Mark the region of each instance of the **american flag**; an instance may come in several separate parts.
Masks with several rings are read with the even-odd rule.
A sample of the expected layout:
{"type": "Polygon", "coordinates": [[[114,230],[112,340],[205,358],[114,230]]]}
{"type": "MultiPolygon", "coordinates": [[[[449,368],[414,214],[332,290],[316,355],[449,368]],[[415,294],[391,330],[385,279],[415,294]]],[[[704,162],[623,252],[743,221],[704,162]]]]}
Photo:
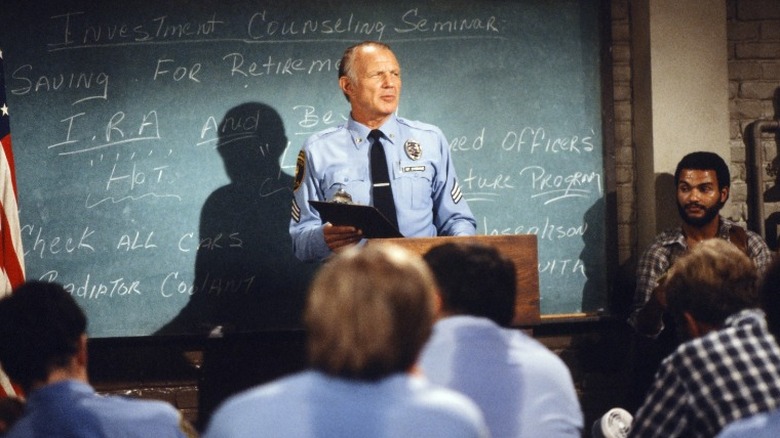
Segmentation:
{"type": "MultiPolygon", "coordinates": [[[[2,144],[2,154],[0,158],[0,297],[10,294],[12,289],[24,281],[24,266],[22,244],[18,212],[15,172],[11,141],[9,121],[9,113],[6,101],[2,49],[0,49],[0,140],[2,144]]],[[[9,395],[16,395],[17,391],[11,384],[4,372],[0,368],[0,398],[9,395]]]]}

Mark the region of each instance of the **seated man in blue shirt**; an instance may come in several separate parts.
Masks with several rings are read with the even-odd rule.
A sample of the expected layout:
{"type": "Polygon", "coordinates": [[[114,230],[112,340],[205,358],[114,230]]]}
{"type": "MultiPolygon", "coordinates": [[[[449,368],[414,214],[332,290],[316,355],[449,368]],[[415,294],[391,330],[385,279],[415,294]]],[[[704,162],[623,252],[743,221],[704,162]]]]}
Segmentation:
{"type": "Polygon", "coordinates": [[[387,219],[397,223],[400,233],[406,237],[430,237],[440,235],[473,235],[476,231],[476,222],[462,194],[446,139],[440,129],[435,126],[395,116],[401,92],[401,70],[395,55],[385,43],[364,42],[346,49],[339,68],[339,84],[351,107],[350,117],[346,124],[320,132],[307,139],[298,156],[296,170],[290,227],[294,252],[299,259],[306,261],[321,260],[343,247],[359,242],[362,237],[361,230],[354,227],[323,224],[319,214],[307,201],[330,201],[339,189],[345,190],[356,204],[375,205],[377,186],[373,184],[370,160],[372,140],[368,138],[371,130],[379,130],[379,143],[386,156],[390,189],[396,217],[387,219]]]}
{"type": "Polygon", "coordinates": [[[29,282],[20,286],[10,295],[0,300],[0,361],[10,378],[20,384],[27,397],[24,412],[4,438],[91,437],[123,437],[132,438],[161,437],[182,438],[196,435],[192,426],[186,423],[174,407],[162,401],[139,400],[110,396],[99,396],[87,382],[87,354],[86,317],[69,293],[56,283],[29,282]]]}
{"type": "Polygon", "coordinates": [[[321,267],[311,286],[304,317],[307,334],[307,351],[311,369],[246,391],[231,398],[221,405],[212,418],[205,434],[209,438],[264,436],[293,438],[316,437],[324,438],[359,437],[488,437],[487,428],[477,406],[463,395],[432,384],[414,372],[419,352],[430,333],[435,311],[435,286],[433,278],[421,258],[395,246],[378,243],[359,248],[354,247],[339,254],[321,267]]]}
{"type": "Polygon", "coordinates": [[[507,328],[513,319],[516,293],[516,272],[514,263],[492,247],[478,244],[448,243],[432,248],[424,257],[436,277],[442,307],[432,335],[421,356],[421,369],[430,380],[461,392],[473,399],[482,409],[493,437],[564,437],[579,438],[582,432],[583,417],[569,370],[559,357],[535,340],[516,329],[507,328]]]}

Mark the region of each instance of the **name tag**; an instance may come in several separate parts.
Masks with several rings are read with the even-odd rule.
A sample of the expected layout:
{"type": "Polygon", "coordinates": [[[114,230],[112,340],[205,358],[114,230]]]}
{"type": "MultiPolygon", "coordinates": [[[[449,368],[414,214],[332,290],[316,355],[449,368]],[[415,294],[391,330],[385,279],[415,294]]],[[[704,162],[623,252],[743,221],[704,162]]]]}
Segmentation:
{"type": "Polygon", "coordinates": [[[403,172],[420,172],[425,171],[426,167],[424,166],[404,166],[406,167],[402,167],[403,172]]]}

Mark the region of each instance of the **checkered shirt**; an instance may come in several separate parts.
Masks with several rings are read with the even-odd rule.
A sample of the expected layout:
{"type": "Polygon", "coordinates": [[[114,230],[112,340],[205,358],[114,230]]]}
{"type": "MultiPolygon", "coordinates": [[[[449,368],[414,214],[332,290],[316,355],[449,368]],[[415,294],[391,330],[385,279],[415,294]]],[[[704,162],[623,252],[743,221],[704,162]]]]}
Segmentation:
{"type": "Polygon", "coordinates": [[[780,406],[780,348],[767,329],[764,313],[757,309],[747,309],[728,317],[723,328],[680,345],[677,350],[663,361],[643,406],[636,412],[629,437],[713,437],[727,424],[738,419],[774,409],[780,406]]]}
{"type": "MultiPolygon", "coordinates": [[[[687,252],[688,247],[681,227],[661,232],[644,253],[637,267],[637,280],[632,309],[628,322],[631,326],[635,327],[636,317],[641,309],[650,298],[652,292],[658,285],[658,278],[662,275],[683,255],[687,252]]],[[[747,229],[747,250],[749,257],[754,261],[760,276],[772,261],[773,256],[766,243],[761,236],[747,229]]],[[[725,240],[729,240],[731,228],[739,225],[728,219],[720,217],[718,236],[725,240]]]]}

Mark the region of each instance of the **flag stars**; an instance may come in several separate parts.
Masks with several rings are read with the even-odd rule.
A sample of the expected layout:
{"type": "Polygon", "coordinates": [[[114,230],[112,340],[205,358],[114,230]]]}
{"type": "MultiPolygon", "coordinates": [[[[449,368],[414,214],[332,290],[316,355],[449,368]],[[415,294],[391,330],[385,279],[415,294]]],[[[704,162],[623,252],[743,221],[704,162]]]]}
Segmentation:
{"type": "MultiPolygon", "coordinates": [[[[8,108],[5,102],[2,102],[2,107],[0,107],[0,115],[4,116],[8,116],[9,115],[8,108]]],[[[0,50],[0,60],[4,59],[3,58],[3,53],[1,49],[0,50]]],[[[0,75],[2,75],[2,69],[0,69],[0,75]]],[[[4,93],[0,93],[1,96],[4,93]]],[[[2,65],[1,62],[0,65],[2,65]]]]}

